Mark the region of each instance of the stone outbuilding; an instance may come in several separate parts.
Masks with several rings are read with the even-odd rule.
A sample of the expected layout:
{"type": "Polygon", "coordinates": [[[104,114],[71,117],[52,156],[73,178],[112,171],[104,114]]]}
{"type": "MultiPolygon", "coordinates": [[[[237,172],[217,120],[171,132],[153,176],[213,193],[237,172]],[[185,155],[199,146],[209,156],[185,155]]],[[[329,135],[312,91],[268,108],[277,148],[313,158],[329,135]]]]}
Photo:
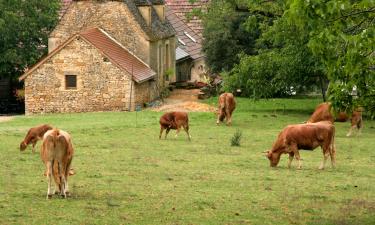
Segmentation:
{"type": "Polygon", "coordinates": [[[175,50],[176,42],[175,31],[165,15],[165,6],[163,0],[150,0],[96,1],[69,1],[65,0],[60,22],[49,36],[48,47],[49,53],[35,65],[19,78],[25,82],[25,114],[65,112],[116,111],[133,110],[137,107],[158,98],[168,82],[175,80],[175,50]]]}
{"type": "Polygon", "coordinates": [[[166,0],[167,7],[167,11],[166,15],[176,32],[177,39],[178,39],[176,51],[176,81],[179,82],[191,81],[189,82],[201,81],[205,81],[206,75],[208,75],[208,68],[206,64],[206,57],[202,50],[203,34],[202,36],[203,30],[202,22],[198,17],[194,16],[188,19],[187,18],[188,14],[192,12],[195,7],[205,11],[209,0],[199,0],[191,3],[189,0],[166,0]]]}

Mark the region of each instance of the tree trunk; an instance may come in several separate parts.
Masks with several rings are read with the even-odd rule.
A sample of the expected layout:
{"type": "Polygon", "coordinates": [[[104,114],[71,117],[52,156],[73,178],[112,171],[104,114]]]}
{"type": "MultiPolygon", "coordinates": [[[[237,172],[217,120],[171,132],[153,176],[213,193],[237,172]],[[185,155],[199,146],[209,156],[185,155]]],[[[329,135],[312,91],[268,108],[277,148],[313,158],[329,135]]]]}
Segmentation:
{"type": "Polygon", "coordinates": [[[320,85],[323,101],[324,102],[326,102],[326,92],[325,83],[322,76],[320,75],[319,74],[320,85]]]}

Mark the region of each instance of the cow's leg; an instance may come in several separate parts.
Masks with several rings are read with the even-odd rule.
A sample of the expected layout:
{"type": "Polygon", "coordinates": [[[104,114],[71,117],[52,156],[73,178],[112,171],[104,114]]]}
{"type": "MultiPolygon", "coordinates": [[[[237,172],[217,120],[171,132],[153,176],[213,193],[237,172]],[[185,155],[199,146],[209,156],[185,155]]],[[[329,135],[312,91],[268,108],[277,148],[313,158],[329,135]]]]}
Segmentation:
{"type": "Polygon", "coordinates": [[[288,168],[291,168],[291,164],[293,160],[294,156],[294,152],[290,152],[289,155],[288,168]]]}
{"type": "Polygon", "coordinates": [[[336,166],[336,152],[335,145],[333,142],[330,147],[330,155],[332,167],[335,168],[336,166]]]}
{"type": "Polygon", "coordinates": [[[160,130],[159,139],[161,139],[162,134],[164,130],[164,127],[161,126],[160,130]]]}
{"type": "Polygon", "coordinates": [[[51,161],[47,161],[46,163],[47,177],[48,184],[47,195],[47,199],[53,198],[52,197],[51,188],[51,184],[52,168],[52,163],[51,161]]]}
{"type": "Polygon", "coordinates": [[[180,131],[181,127],[177,127],[176,134],[175,133],[175,138],[177,138],[178,134],[180,131]]]}
{"type": "Polygon", "coordinates": [[[216,123],[218,126],[220,122],[221,113],[221,110],[219,110],[216,123]]]}
{"type": "Polygon", "coordinates": [[[66,198],[66,183],[65,172],[64,170],[62,161],[60,161],[58,162],[59,174],[61,183],[60,188],[61,186],[60,195],[64,198],[66,198]]]}
{"type": "Polygon", "coordinates": [[[189,133],[189,129],[188,125],[187,125],[183,126],[183,127],[188,136],[189,141],[191,141],[191,137],[189,133]]]}
{"type": "Polygon", "coordinates": [[[37,140],[33,140],[32,143],[32,152],[35,153],[35,146],[37,142],[37,140]]]}
{"type": "Polygon", "coordinates": [[[357,125],[357,129],[358,129],[357,135],[361,135],[362,131],[362,126],[363,128],[362,123],[362,118],[357,125]]]}
{"type": "Polygon", "coordinates": [[[226,112],[226,124],[230,126],[232,122],[231,117],[231,113],[229,109],[227,107],[225,114],[226,112]]]}
{"type": "Polygon", "coordinates": [[[291,149],[294,154],[296,159],[298,163],[297,169],[301,169],[302,167],[302,165],[300,155],[298,149],[298,147],[294,145],[295,146],[291,146],[291,149]]]}
{"type": "Polygon", "coordinates": [[[53,177],[55,182],[53,183],[55,184],[54,187],[54,192],[52,193],[56,194],[59,194],[61,191],[61,182],[60,178],[58,174],[58,165],[57,161],[54,161],[53,166],[52,164],[53,172],[52,170],[53,177]]]}
{"type": "Polygon", "coordinates": [[[352,132],[352,131],[355,127],[355,125],[350,127],[349,131],[346,136],[348,137],[351,136],[352,132]]]}
{"type": "Polygon", "coordinates": [[[170,128],[167,128],[166,131],[165,135],[165,139],[166,139],[168,134],[170,130],[170,128]]]}
{"type": "Polygon", "coordinates": [[[323,152],[323,156],[324,156],[323,160],[320,166],[319,165],[319,169],[324,169],[326,164],[327,158],[328,160],[329,155],[331,155],[331,160],[332,158],[332,157],[330,149],[332,147],[323,146],[322,148],[323,152]]]}

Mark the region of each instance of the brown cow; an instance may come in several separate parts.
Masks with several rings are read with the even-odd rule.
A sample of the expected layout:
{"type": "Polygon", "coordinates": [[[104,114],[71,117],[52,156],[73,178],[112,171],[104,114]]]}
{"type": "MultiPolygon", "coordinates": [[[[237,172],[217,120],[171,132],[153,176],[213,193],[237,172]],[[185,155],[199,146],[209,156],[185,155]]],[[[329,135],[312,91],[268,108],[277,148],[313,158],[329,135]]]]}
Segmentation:
{"type": "Polygon", "coordinates": [[[55,182],[55,193],[58,189],[61,195],[65,198],[69,192],[68,183],[68,179],[70,168],[71,162],[73,157],[74,151],[72,144],[70,135],[66,132],[58,129],[54,129],[46,132],[43,137],[43,141],[41,153],[41,157],[46,167],[48,183],[47,199],[52,198],[51,185],[51,178],[53,175],[55,182]],[[59,171],[56,174],[56,168],[59,171]]]}
{"type": "Polygon", "coordinates": [[[359,135],[361,134],[361,130],[363,126],[362,115],[362,114],[361,110],[357,110],[353,111],[351,119],[351,126],[348,133],[347,134],[348,137],[351,136],[352,132],[353,129],[357,129],[358,131],[357,135],[359,135]]]}
{"type": "Polygon", "coordinates": [[[224,118],[226,118],[226,123],[227,125],[231,125],[232,121],[232,114],[235,109],[236,105],[236,102],[232,93],[224,93],[219,96],[218,105],[219,103],[218,109],[218,113],[217,122],[215,123],[220,124],[218,123],[223,122],[224,118]]]}
{"type": "Polygon", "coordinates": [[[159,122],[161,127],[160,132],[159,139],[160,139],[164,130],[166,129],[165,138],[166,140],[168,132],[172,129],[177,129],[176,133],[175,138],[178,134],[182,126],[186,132],[188,136],[188,139],[191,140],[191,137],[189,133],[189,125],[188,114],[185,112],[168,112],[164,114],[160,118],[159,122]]]}
{"type": "Polygon", "coordinates": [[[334,118],[331,111],[332,107],[331,103],[325,102],[327,103],[322,103],[317,106],[314,112],[311,116],[307,122],[308,123],[315,123],[321,121],[329,121],[332,123],[334,122],[334,118]]]}
{"type": "Polygon", "coordinates": [[[299,149],[309,150],[313,150],[319,146],[323,149],[324,159],[319,169],[324,169],[328,156],[331,156],[332,167],[335,167],[335,155],[336,153],[334,144],[335,128],[333,124],[326,121],[321,121],[323,122],[292,125],[287,126],[279,134],[277,139],[273,145],[271,150],[265,152],[270,162],[270,166],[275,167],[278,163],[280,159],[281,154],[289,154],[288,169],[290,166],[294,156],[298,161],[298,169],[301,169],[301,164],[299,152],[299,149]]]}
{"type": "Polygon", "coordinates": [[[43,138],[43,136],[47,131],[52,129],[52,127],[51,126],[47,124],[44,124],[39,126],[31,128],[30,128],[26,136],[22,142],[20,144],[20,151],[24,151],[31,142],[32,144],[32,151],[34,154],[35,150],[35,146],[38,140],[42,140],[43,138]]]}

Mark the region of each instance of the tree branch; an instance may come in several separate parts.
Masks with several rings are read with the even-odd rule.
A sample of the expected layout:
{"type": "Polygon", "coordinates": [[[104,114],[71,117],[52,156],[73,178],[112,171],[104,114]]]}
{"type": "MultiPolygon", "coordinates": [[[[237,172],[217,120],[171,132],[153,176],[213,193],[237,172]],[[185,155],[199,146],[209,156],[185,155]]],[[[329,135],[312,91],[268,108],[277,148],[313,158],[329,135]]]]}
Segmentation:
{"type": "Polygon", "coordinates": [[[346,15],[342,14],[342,16],[337,18],[330,21],[328,22],[333,22],[339,20],[353,16],[365,13],[368,13],[375,12],[375,7],[371,8],[367,10],[356,12],[351,13],[346,15]]]}

